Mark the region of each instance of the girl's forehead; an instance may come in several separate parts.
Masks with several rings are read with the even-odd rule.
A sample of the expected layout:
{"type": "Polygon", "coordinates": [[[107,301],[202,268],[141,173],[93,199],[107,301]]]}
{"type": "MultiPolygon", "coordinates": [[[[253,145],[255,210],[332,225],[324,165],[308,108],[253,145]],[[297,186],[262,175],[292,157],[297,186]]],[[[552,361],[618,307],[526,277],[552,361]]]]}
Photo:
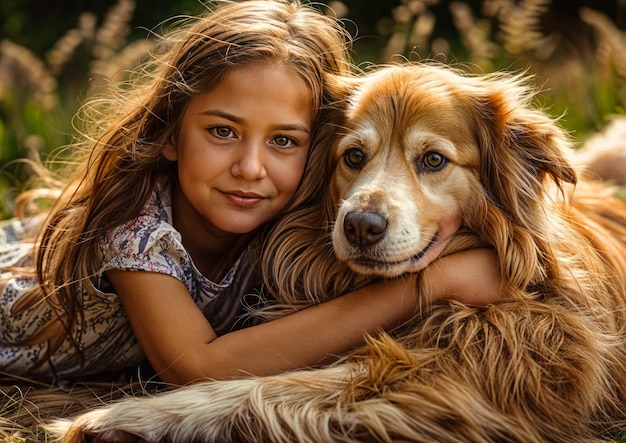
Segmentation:
{"type": "Polygon", "coordinates": [[[317,96],[323,88],[317,87],[312,75],[306,75],[292,64],[283,61],[265,60],[251,62],[241,66],[236,66],[228,70],[224,75],[216,87],[220,87],[227,83],[235,81],[248,82],[252,85],[260,84],[262,80],[275,81],[282,85],[284,93],[300,93],[313,106],[317,106],[317,96]]]}
{"type": "Polygon", "coordinates": [[[316,117],[316,104],[313,100],[313,95],[309,86],[299,75],[290,68],[280,65],[265,63],[244,66],[233,69],[227,72],[216,86],[206,93],[198,95],[192,98],[188,106],[192,113],[205,109],[230,109],[233,114],[254,118],[282,120],[293,122],[294,125],[310,127],[316,117]]]}

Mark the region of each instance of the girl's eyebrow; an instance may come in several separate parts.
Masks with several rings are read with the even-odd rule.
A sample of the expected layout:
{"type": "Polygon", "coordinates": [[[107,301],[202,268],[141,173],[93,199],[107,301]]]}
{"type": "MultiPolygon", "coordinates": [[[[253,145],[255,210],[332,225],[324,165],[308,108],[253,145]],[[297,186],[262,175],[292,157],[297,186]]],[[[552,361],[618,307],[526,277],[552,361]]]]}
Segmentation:
{"type": "Polygon", "coordinates": [[[235,123],[240,124],[244,123],[244,119],[241,118],[231,114],[218,110],[207,110],[202,112],[201,111],[200,115],[215,116],[217,116],[231,121],[235,123]]]}
{"type": "MultiPolygon", "coordinates": [[[[218,110],[207,110],[200,113],[200,115],[215,116],[220,117],[238,124],[241,124],[245,123],[245,120],[237,116],[218,110]]],[[[304,125],[298,124],[285,124],[283,125],[276,125],[274,129],[289,131],[299,131],[310,135],[310,128],[304,125]]]]}

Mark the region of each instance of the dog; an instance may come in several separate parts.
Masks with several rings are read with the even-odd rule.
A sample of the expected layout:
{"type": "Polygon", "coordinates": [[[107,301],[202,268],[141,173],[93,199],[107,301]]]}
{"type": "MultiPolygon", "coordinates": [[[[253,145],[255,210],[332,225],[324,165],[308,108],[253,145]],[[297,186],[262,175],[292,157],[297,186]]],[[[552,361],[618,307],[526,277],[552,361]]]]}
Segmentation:
{"type": "MultiPolygon", "coordinates": [[[[298,370],[274,376],[200,383],[150,397],[126,399],[70,419],[49,423],[47,431],[64,442],[94,441],[301,442],[599,442],[626,421],[626,204],[610,195],[610,189],[587,178],[586,171],[576,168],[571,142],[555,120],[533,106],[534,92],[522,74],[471,75],[438,64],[410,64],[378,68],[347,87],[346,129],[333,148],[334,173],[328,193],[335,219],[329,223],[336,260],[356,273],[389,277],[419,270],[423,260],[474,247],[493,247],[497,257],[503,300],[484,306],[471,306],[448,299],[425,305],[412,321],[393,333],[368,338],[368,344],[326,368],[298,370]]],[[[419,294],[429,292],[429,282],[419,278],[419,294]]]]}

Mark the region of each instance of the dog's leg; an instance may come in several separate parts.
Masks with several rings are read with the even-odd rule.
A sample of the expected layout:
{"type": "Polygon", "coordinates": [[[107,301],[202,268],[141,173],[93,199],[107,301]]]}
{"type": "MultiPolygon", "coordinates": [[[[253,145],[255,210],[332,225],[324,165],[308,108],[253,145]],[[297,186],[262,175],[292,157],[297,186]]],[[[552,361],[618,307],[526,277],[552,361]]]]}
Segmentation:
{"type": "Polygon", "coordinates": [[[298,371],[278,376],[219,382],[201,383],[148,398],[132,398],[77,417],[73,422],[57,421],[48,427],[52,435],[71,443],[88,441],[101,442],[270,442],[274,443],[365,442],[485,442],[576,441],[595,442],[593,424],[608,410],[603,397],[614,381],[621,385],[620,378],[607,377],[605,365],[613,365],[621,359],[619,344],[602,346],[601,333],[589,318],[565,310],[557,304],[547,311],[541,303],[524,302],[529,308],[523,311],[517,301],[483,310],[443,305],[434,310],[428,321],[401,343],[382,336],[338,365],[318,370],[298,371]]]}
{"type": "Polygon", "coordinates": [[[65,443],[75,443],[87,441],[108,442],[138,442],[188,441],[203,442],[260,441],[284,442],[299,441],[332,441],[331,428],[317,427],[321,414],[332,415],[335,411],[330,406],[345,389],[351,370],[349,366],[337,366],[313,371],[300,371],[275,377],[252,378],[240,380],[200,383],[151,397],[129,398],[81,415],[72,420],[56,420],[44,426],[49,435],[65,443]],[[295,428],[284,423],[298,421],[298,436],[292,435],[295,428]],[[307,420],[306,414],[316,415],[316,420],[307,420]]]}

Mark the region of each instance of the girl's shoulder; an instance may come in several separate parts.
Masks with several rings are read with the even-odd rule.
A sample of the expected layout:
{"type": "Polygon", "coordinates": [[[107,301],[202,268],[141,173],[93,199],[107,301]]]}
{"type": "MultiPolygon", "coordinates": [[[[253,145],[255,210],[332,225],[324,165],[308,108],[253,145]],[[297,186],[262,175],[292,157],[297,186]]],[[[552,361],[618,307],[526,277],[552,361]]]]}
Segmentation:
{"type": "Polygon", "coordinates": [[[136,217],[109,231],[101,246],[105,262],[109,267],[126,269],[128,268],[170,273],[172,265],[168,257],[177,257],[177,261],[185,263],[188,261],[188,254],[182,244],[182,238],[172,224],[171,193],[167,181],[158,183],[140,214],[136,217]],[[168,258],[164,263],[163,257],[168,258]]]}
{"type": "Polygon", "coordinates": [[[167,181],[162,180],[158,182],[141,212],[138,216],[115,228],[109,232],[109,241],[117,240],[120,241],[132,242],[136,241],[140,243],[150,237],[168,235],[173,235],[176,237],[180,237],[173,225],[171,189],[167,181]]]}
{"type": "Polygon", "coordinates": [[[182,236],[174,227],[172,221],[172,206],[171,191],[166,182],[162,182],[156,187],[141,213],[136,217],[108,232],[101,246],[102,263],[100,273],[113,269],[124,270],[138,270],[166,274],[178,279],[185,285],[201,308],[231,284],[239,264],[239,259],[218,284],[210,280],[201,273],[194,264],[191,256],[182,243],[182,236]]]}

